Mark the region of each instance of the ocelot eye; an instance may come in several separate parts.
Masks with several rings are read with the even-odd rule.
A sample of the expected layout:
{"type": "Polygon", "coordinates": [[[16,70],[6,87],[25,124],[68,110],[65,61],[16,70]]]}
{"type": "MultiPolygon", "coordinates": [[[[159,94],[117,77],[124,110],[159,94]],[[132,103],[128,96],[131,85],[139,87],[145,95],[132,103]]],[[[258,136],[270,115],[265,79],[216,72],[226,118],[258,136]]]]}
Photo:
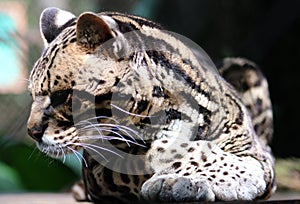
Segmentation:
{"type": "Polygon", "coordinates": [[[51,106],[54,107],[55,107],[62,104],[66,102],[68,98],[72,93],[72,90],[70,89],[65,90],[57,91],[51,94],[50,98],[51,102],[51,106]]]}

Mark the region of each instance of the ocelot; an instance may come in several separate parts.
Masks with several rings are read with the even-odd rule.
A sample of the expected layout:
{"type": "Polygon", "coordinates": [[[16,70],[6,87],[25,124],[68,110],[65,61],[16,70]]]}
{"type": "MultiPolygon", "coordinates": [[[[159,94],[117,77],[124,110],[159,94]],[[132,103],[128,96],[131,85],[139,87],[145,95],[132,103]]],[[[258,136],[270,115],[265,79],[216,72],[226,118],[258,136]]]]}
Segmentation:
{"type": "Polygon", "coordinates": [[[180,202],[185,201],[245,200],[266,199],[275,191],[274,159],[269,146],[272,134],[272,109],[268,91],[268,84],[262,73],[254,63],[242,58],[225,58],[217,69],[201,49],[182,36],[165,30],[158,24],[138,16],[112,12],[93,13],[86,12],[77,17],[71,13],[55,8],[46,8],[41,15],[40,27],[45,49],[31,71],[29,82],[29,90],[33,99],[31,113],[28,122],[28,134],[37,141],[38,148],[43,152],[53,157],[63,157],[71,152],[82,161],[83,181],[73,188],[75,196],[78,200],[131,202],[135,200],[180,202]],[[83,154],[78,153],[83,149],[83,154]]]}

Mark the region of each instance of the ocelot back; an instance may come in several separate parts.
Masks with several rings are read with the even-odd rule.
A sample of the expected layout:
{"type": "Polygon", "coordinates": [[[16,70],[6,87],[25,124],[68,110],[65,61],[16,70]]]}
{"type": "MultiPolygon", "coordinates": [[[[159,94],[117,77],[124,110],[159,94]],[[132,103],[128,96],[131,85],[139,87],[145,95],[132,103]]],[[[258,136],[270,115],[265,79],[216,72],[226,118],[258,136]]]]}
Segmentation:
{"type": "Polygon", "coordinates": [[[190,41],[179,35],[166,31],[158,24],[137,16],[111,12],[96,13],[86,12],[77,17],[70,13],[54,8],[47,8],[42,14],[40,20],[41,34],[45,45],[45,49],[31,71],[29,87],[33,100],[28,126],[28,134],[35,139],[40,150],[53,157],[64,157],[69,153],[73,153],[82,160],[83,182],[73,188],[77,200],[90,200],[96,202],[112,200],[130,202],[135,200],[176,201],[252,200],[268,198],[275,189],[274,161],[268,146],[272,133],[272,113],[267,81],[254,63],[241,58],[225,58],[219,68],[214,70],[213,65],[203,51],[190,41]],[[78,151],[83,149],[83,157],[78,151]]]}

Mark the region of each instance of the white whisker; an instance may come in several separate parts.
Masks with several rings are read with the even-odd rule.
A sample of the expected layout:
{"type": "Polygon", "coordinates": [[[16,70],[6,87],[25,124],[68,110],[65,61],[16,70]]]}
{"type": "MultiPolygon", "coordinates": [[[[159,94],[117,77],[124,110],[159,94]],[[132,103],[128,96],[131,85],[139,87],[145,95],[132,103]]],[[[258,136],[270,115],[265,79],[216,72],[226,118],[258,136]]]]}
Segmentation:
{"type": "Polygon", "coordinates": [[[59,147],[61,150],[63,157],[63,161],[61,162],[65,163],[66,159],[66,155],[62,146],[63,145],[59,145],[59,147]]]}
{"type": "Polygon", "coordinates": [[[154,116],[143,115],[132,113],[121,108],[111,103],[110,105],[115,108],[129,115],[140,117],[144,118],[149,117],[149,118],[154,116]]]}
{"type": "Polygon", "coordinates": [[[108,159],[102,154],[98,151],[97,150],[97,149],[112,153],[113,154],[114,154],[122,158],[123,158],[122,155],[119,154],[107,148],[101,147],[93,144],[81,143],[72,143],[75,145],[80,146],[86,149],[88,149],[96,153],[100,156],[105,160],[108,161],[108,159]]]}
{"type": "MultiPolygon", "coordinates": [[[[35,146],[28,158],[28,160],[32,159],[32,157],[36,152],[38,150],[37,146],[35,146]]],[[[39,153],[40,153],[40,152],[39,151],[39,153]]]]}
{"type": "Polygon", "coordinates": [[[82,141],[90,140],[94,140],[103,139],[108,141],[111,140],[117,140],[126,142],[129,147],[130,147],[130,144],[127,143],[129,143],[134,144],[139,146],[144,147],[146,148],[147,147],[135,141],[132,141],[127,139],[123,137],[109,136],[105,136],[91,135],[83,136],[85,135],[81,136],[80,136],[79,140],[82,141]]]}
{"type": "MultiPolygon", "coordinates": [[[[57,149],[56,152],[57,150],[56,154],[56,158],[59,158],[62,150],[60,146],[59,147],[58,151],[57,149]]],[[[53,151],[54,153],[54,150],[53,151]]]]}
{"type": "MultiPolygon", "coordinates": [[[[131,145],[127,142],[130,140],[125,139],[123,135],[122,135],[117,132],[110,129],[104,128],[100,127],[102,128],[95,127],[97,126],[95,125],[92,127],[99,129],[100,129],[101,132],[107,132],[112,133],[120,137],[121,139],[122,137],[123,142],[124,140],[129,147],[131,145]]],[[[102,141],[105,137],[106,140],[110,140],[114,136],[110,136],[108,137],[103,135],[99,135],[102,136],[97,138],[98,139],[102,139],[102,141]]],[[[136,139],[131,137],[132,141],[133,139],[136,144],[138,142],[135,140],[136,139]]],[[[115,138],[116,138],[118,137],[114,137],[115,138]]]]}
{"type": "Polygon", "coordinates": [[[130,132],[134,133],[134,135],[136,135],[139,139],[143,141],[144,144],[145,142],[141,136],[140,136],[138,132],[126,126],[114,124],[91,124],[93,125],[88,125],[84,127],[79,129],[79,131],[87,130],[91,128],[91,127],[95,128],[102,127],[108,127],[115,128],[123,132],[128,136],[134,140],[135,140],[134,136],[131,135],[130,132]]]}
{"type": "MultiPolygon", "coordinates": [[[[88,135],[88,139],[93,140],[98,139],[102,139],[103,142],[104,138],[106,140],[114,140],[112,139],[116,140],[125,141],[128,146],[130,147],[129,140],[126,140],[123,136],[118,133],[115,132],[111,130],[106,129],[108,130],[102,130],[108,132],[112,132],[120,137],[110,136],[103,136],[97,137],[97,135],[88,135]]],[[[83,139],[84,137],[85,136],[80,136],[80,139],[83,139]]],[[[85,138],[87,138],[86,136],[85,138]]]]}
{"type": "Polygon", "coordinates": [[[22,78],[19,80],[29,82],[31,81],[27,78],[22,78]]]}
{"type": "Polygon", "coordinates": [[[111,117],[105,116],[98,116],[94,117],[81,121],[76,124],[77,125],[81,125],[85,123],[89,123],[90,124],[89,120],[90,122],[90,120],[101,119],[107,119],[111,120],[116,123],[119,123],[117,120],[111,117]]]}
{"type": "Polygon", "coordinates": [[[85,165],[85,167],[89,168],[88,167],[88,166],[87,162],[80,152],[79,152],[68,146],[64,146],[71,151],[72,152],[73,152],[76,157],[81,164],[81,161],[83,161],[85,165]]]}
{"type": "MultiPolygon", "coordinates": [[[[112,127],[118,130],[116,131],[111,129],[107,128],[102,128],[108,125],[106,125],[96,124],[98,125],[94,125],[93,128],[99,128],[101,131],[102,132],[112,133],[115,136],[117,136],[121,138],[126,142],[128,146],[130,146],[129,142],[133,144],[135,144],[141,146],[145,146],[140,144],[139,144],[135,137],[133,136],[132,135],[129,131],[125,130],[124,131],[124,127],[118,126],[112,126],[112,127]],[[116,132],[119,131],[125,133],[125,135],[123,135],[118,132],[116,132]],[[131,140],[124,138],[124,136],[128,136],[130,139],[131,140]]],[[[143,142],[145,144],[144,140],[139,136],[138,136],[143,142]]],[[[82,132],[86,132],[82,130],[80,130],[79,133],[80,134],[82,132]]],[[[90,127],[85,127],[86,131],[88,129],[86,128],[92,128],[90,127]]],[[[104,137],[107,139],[110,139],[106,137],[104,137]]],[[[109,135],[110,137],[113,135],[109,135]]],[[[110,125],[107,126],[111,127],[110,126],[110,125]]],[[[131,132],[133,132],[132,130],[131,132]]],[[[102,134],[101,136],[103,136],[102,134]]],[[[101,138],[100,136],[99,138],[101,138]]]]}
{"type": "MultiPolygon", "coordinates": [[[[96,124],[91,123],[90,121],[86,120],[86,123],[90,124],[87,126],[92,127],[96,130],[98,130],[96,131],[100,134],[98,135],[103,135],[102,131],[95,126],[96,124]]],[[[79,128],[78,131],[79,131],[83,128],[79,128]]]]}
{"type": "Polygon", "coordinates": [[[135,141],[136,141],[135,137],[130,134],[131,131],[134,135],[135,135],[141,140],[142,140],[144,144],[145,142],[141,136],[140,136],[138,132],[126,126],[121,125],[117,125],[109,124],[107,125],[115,128],[116,128],[121,131],[125,133],[128,136],[135,141]]]}
{"type": "Polygon", "coordinates": [[[130,137],[135,140],[134,136],[133,136],[129,133],[131,132],[135,135],[144,143],[145,143],[144,138],[143,140],[142,136],[140,136],[138,132],[126,126],[117,125],[117,128],[128,135],[130,137]]]}

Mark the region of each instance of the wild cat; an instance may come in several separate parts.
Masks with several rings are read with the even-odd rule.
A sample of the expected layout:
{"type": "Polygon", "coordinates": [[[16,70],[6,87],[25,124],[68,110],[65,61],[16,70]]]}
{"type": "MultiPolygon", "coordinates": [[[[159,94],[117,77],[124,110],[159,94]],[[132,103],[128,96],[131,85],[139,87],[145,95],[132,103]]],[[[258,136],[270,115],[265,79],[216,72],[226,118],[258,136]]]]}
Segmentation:
{"type": "Polygon", "coordinates": [[[40,150],[53,157],[62,157],[72,152],[83,161],[83,178],[82,189],[76,191],[75,197],[79,200],[89,200],[95,202],[111,200],[129,202],[136,200],[175,201],[255,200],[268,198],[275,190],[274,160],[268,145],[272,134],[272,110],[266,79],[254,63],[242,58],[226,58],[218,69],[213,71],[213,66],[203,52],[195,50],[180,36],[165,30],[158,24],[138,16],[113,12],[92,13],[86,12],[77,17],[71,13],[55,8],[48,8],[43,11],[40,20],[41,34],[46,48],[30,72],[29,89],[33,99],[28,125],[28,134],[35,139],[40,150]],[[83,148],[83,157],[78,151],[83,148]]]}

